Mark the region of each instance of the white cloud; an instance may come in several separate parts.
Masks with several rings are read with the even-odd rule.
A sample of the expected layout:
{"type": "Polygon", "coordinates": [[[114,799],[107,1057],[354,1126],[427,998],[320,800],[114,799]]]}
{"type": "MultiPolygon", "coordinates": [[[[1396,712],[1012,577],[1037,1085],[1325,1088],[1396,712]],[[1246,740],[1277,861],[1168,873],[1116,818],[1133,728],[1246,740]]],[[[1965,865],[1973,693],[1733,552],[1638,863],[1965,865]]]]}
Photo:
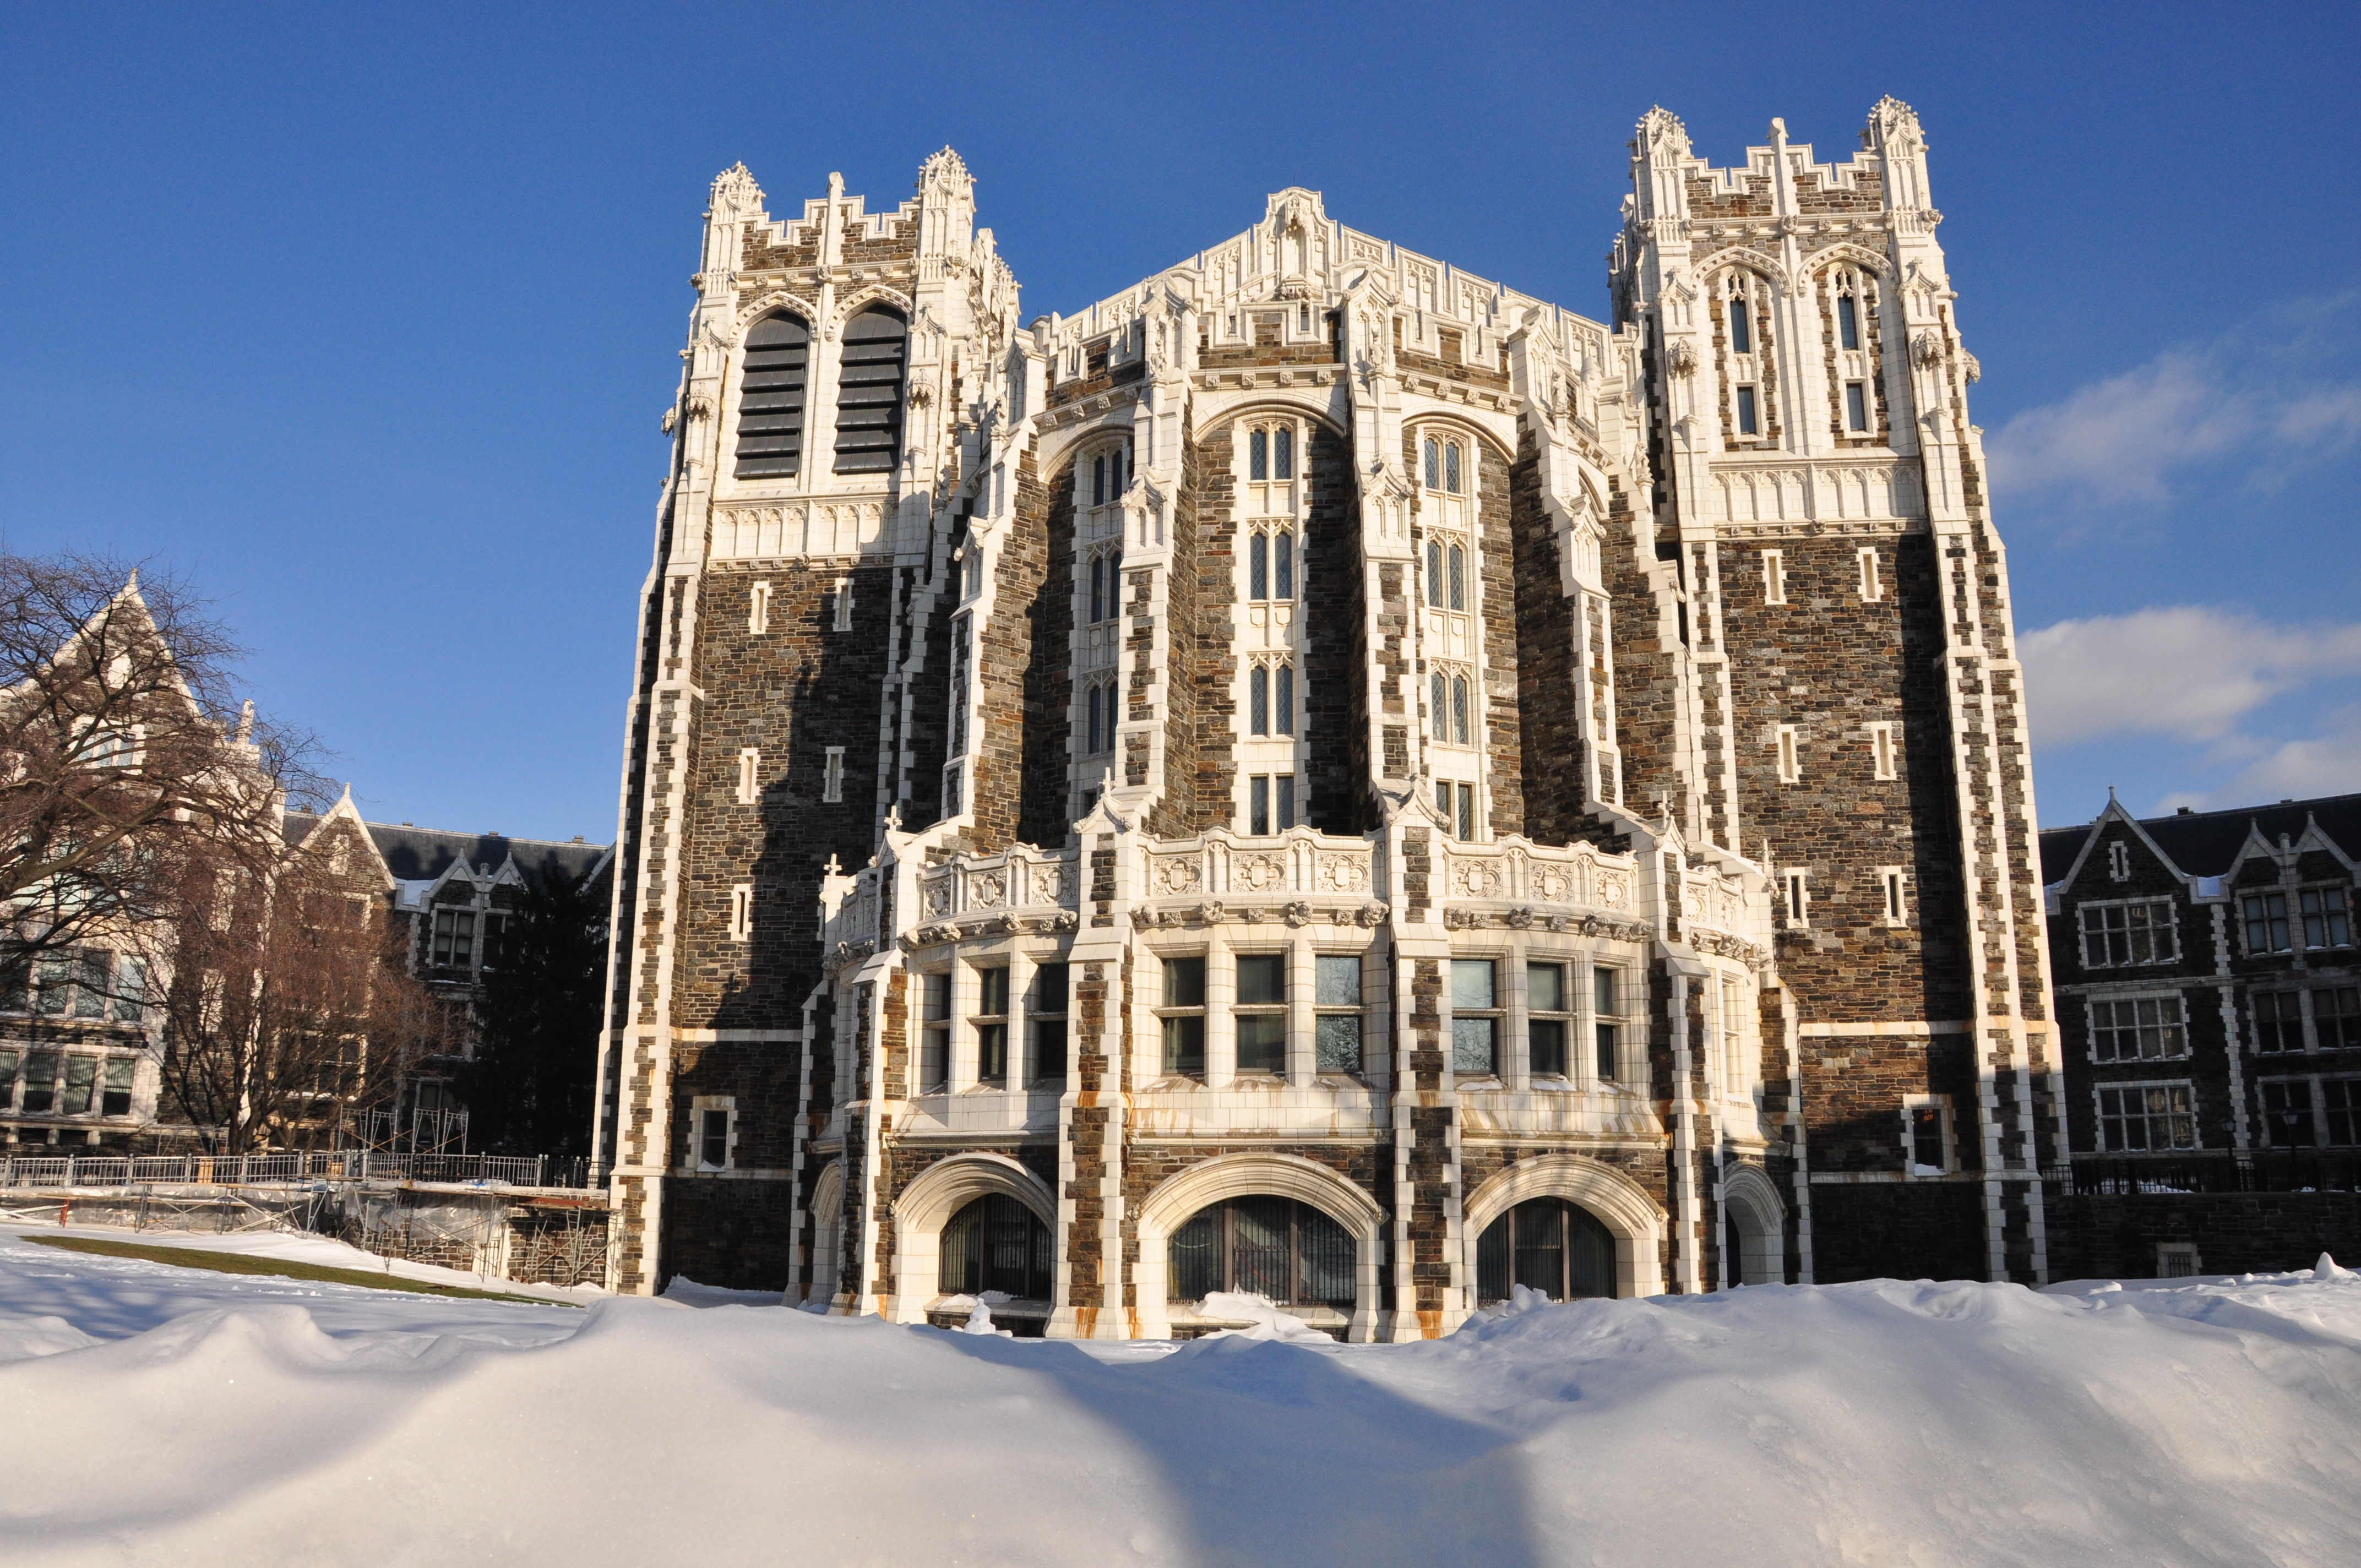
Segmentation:
{"type": "Polygon", "coordinates": [[[2285,743],[2248,767],[2211,796],[2211,805],[2223,806],[2348,794],[2361,790],[2361,709],[2345,708],[2338,712],[2330,729],[2323,735],[2285,743]]]}
{"type": "Polygon", "coordinates": [[[2270,344],[2241,330],[2203,346],[2168,350],[2132,370],[2084,385],[2059,402],[2019,411],[1987,443],[1994,488],[2005,498],[2048,496],[2100,506],[2160,506],[2171,499],[2167,478],[2177,471],[2249,455],[2253,477],[2268,486],[2290,458],[2332,454],[2361,437],[2361,383],[2337,378],[2343,366],[2321,359],[2322,336],[2340,336],[2343,301],[2324,302],[2314,314],[2320,334],[2298,333],[2270,344]]]}
{"type": "MultiPolygon", "coordinates": [[[[2235,726],[2243,717],[2275,697],[2316,679],[2361,672],[2361,624],[2296,626],[2268,623],[2244,611],[2202,605],[2147,609],[2130,614],[2065,620],[2022,635],[2020,644],[2037,744],[2060,745],[2112,734],[2147,733],[2236,746],[2235,726]]],[[[2288,769],[2309,765],[2290,755],[2288,769]]],[[[2291,754],[2301,742],[2272,755],[2291,754]]],[[[2271,766],[2268,758],[2247,771],[2271,766]]]]}

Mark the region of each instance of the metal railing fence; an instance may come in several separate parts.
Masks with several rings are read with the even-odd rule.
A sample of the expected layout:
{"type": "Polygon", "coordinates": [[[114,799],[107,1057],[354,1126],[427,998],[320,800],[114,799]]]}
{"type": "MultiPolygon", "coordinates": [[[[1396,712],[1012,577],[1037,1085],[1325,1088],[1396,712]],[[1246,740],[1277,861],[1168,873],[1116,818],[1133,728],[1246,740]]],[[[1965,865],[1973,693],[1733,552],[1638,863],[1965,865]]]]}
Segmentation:
{"type": "Polygon", "coordinates": [[[344,1150],[324,1152],[230,1156],[195,1154],[166,1156],[18,1156],[0,1159],[0,1188],[163,1185],[255,1186],[342,1181],[390,1180],[584,1190],[588,1180],[588,1160],[581,1157],[513,1157],[344,1150]]]}
{"type": "Polygon", "coordinates": [[[2309,1150],[2264,1150],[2148,1157],[2075,1157],[2070,1165],[2043,1171],[2044,1185],[2053,1195],[2091,1196],[2325,1192],[2361,1192],[2361,1154],[2309,1150]]]}

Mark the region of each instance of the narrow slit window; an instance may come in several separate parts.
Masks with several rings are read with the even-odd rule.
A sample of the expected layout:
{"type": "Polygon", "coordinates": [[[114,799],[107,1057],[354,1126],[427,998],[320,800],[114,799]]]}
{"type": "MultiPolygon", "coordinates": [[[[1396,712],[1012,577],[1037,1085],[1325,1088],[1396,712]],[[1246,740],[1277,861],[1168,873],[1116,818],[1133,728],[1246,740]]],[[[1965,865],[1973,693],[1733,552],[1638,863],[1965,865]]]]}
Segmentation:
{"type": "Polygon", "coordinates": [[[837,803],[842,800],[845,747],[826,747],[824,759],[823,802],[837,803]]]}
{"type": "Polygon", "coordinates": [[[1741,436],[1755,436],[1758,433],[1755,389],[1750,386],[1741,386],[1736,389],[1736,403],[1738,432],[1741,436]]]}
{"type": "Polygon", "coordinates": [[[1883,598],[1883,587],[1877,553],[1873,548],[1862,548],[1858,552],[1861,598],[1865,601],[1877,601],[1883,598]]]}
{"type": "Polygon", "coordinates": [[[731,888],[729,935],[731,941],[743,942],[751,940],[753,912],[753,893],[751,883],[740,883],[731,888]]]}
{"type": "Polygon", "coordinates": [[[1274,780],[1275,811],[1277,830],[1283,832],[1292,829],[1297,820],[1296,778],[1292,773],[1275,775],[1274,780]]]}
{"type": "Polygon", "coordinates": [[[1104,505],[1107,497],[1106,476],[1106,458],[1103,455],[1093,460],[1092,505],[1096,506],[1104,505]]]}
{"type": "Polygon", "coordinates": [[[1292,445],[1292,429],[1281,426],[1273,433],[1273,477],[1279,480],[1290,480],[1293,477],[1292,445]]]}
{"type": "Polygon", "coordinates": [[[1880,724],[1872,727],[1872,750],[1875,777],[1880,780],[1892,780],[1897,777],[1894,741],[1892,725],[1880,724]]]}
{"type": "Polygon", "coordinates": [[[1090,622],[1097,625],[1106,620],[1107,588],[1107,558],[1104,555],[1094,555],[1091,561],[1090,573],[1090,622]]]}
{"type": "Polygon", "coordinates": [[[1783,552],[1776,550],[1762,551],[1765,599],[1768,604],[1785,604],[1784,562],[1783,552]]]}
{"type": "Polygon", "coordinates": [[[766,580],[754,582],[750,592],[749,619],[749,633],[754,635],[761,635],[767,632],[772,590],[772,584],[766,580]]]}
{"type": "Polygon", "coordinates": [[[745,748],[740,752],[737,794],[739,804],[754,805],[759,797],[760,751],[754,748],[745,748]]]}
{"type": "Polygon", "coordinates": [[[1449,608],[1455,610],[1464,610],[1466,607],[1466,557],[1462,548],[1455,544],[1450,547],[1448,554],[1448,580],[1449,608]]]}
{"type": "Polygon", "coordinates": [[[852,613],[854,606],[852,582],[849,576],[836,579],[833,594],[834,630],[850,631],[853,627],[852,613]]]}
{"type": "Polygon", "coordinates": [[[1883,902],[1883,917],[1887,925],[1897,927],[1906,924],[1904,880],[1904,873],[1897,868],[1884,868],[1880,872],[1883,902]]]}
{"type": "Polygon", "coordinates": [[[1269,806],[1269,775],[1256,774],[1249,777],[1248,831],[1251,836],[1265,836],[1270,832],[1269,806]]]}
{"type": "Polygon", "coordinates": [[[1460,494],[1462,489],[1461,476],[1461,447],[1456,442],[1446,444],[1444,449],[1444,490],[1450,494],[1460,494]]]}
{"type": "Polygon", "coordinates": [[[1100,688],[1094,685],[1086,688],[1086,755],[1094,755],[1102,751],[1102,715],[1100,688]]]}
{"type": "Polygon", "coordinates": [[[1249,671],[1249,698],[1250,733],[1257,736],[1268,735],[1270,731],[1270,671],[1267,666],[1256,664],[1249,671]]]}
{"type": "Polygon", "coordinates": [[[1868,429],[1866,390],[1863,382],[1854,381],[1846,383],[1845,395],[1848,430],[1857,433],[1865,433],[1868,429]]]}
{"type": "Polygon", "coordinates": [[[1275,733],[1291,737],[1295,732],[1295,701],[1294,676],[1291,665],[1281,664],[1274,671],[1276,720],[1275,733]]]}
{"type": "Polygon", "coordinates": [[[1427,598],[1430,607],[1440,608],[1444,605],[1444,574],[1442,546],[1439,542],[1429,540],[1426,549],[1427,580],[1427,598]]]}
{"type": "Polygon", "coordinates": [[[1784,873],[1783,880],[1786,919],[1791,927],[1801,928],[1808,924],[1808,892],[1806,872],[1800,870],[1790,870],[1784,873]]]}
{"type": "Polygon", "coordinates": [[[1282,601],[1294,598],[1294,557],[1292,534],[1282,532],[1273,537],[1275,597],[1282,601]]]}
{"type": "Polygon", "coordinates": [[[1267,481],[1268,477],[1268,434],[1265,430],[1256,429],[1249,433],[1249,478],[1253,481],[1267,481]]]}
{"type": "Polygon", "coordinates": [[[1268,535],[1257,531],[1249,538],[1249,598],[1257,602],[1269,598],[1269,540],[1268,535]]]}
{"type": "Polygon", "coordinates": [[[1444,674],[1436,672],[1431,677],[1431,709],[1433,740],[1446,743],[1449,740],[1448,706],[1448,681],[1444,674]]]}
{"type": "Polygon", "coordinates": [[[1729,315],[1730,341],[1731,353],[1749,356],[1752,351],[1752,336],[1751,318],[1747,301],[1742,296],[1731,298],[1729,315]]]}
{"type": "Polygon", "coordinates": [[[1777,728],[1776,756],[1779,777],[1782,783],[1794,784],[1799,781],[1799,757],[1795,728],[1791,725],[1782,725],[1777,728]]]}
{"type": "Polygon", "coordinates": [[[1597,1076],[1603,1082],[1613,1082],[1619,1077],[1620,1013],[1618,1003],[1618,972],[1613,967],[1595,965],[1591,971],[1597,1076]]]}
{"type": "Polygon", "coordinates": [[[1424,486],[1430,489],[1440,489],[1440,442],[1429,437],[1423,444],[1424,486]]]}
{"type": "Polygon", "coordinates": [[[1475,788],[1472,784],[1461,784],[1457,790],[1457,837],[1461,841],[1473,842],[1477,837],[1475,788]]]}
{"type": "Polygon", "coordinates": [[[1839,294],[1837,303],[1839,345],[1846,350],[1858,350],[1860,346],[1859,323],[1856,303],[1852,294],[1839,294]]]}
{"type": "Polygon", "coordinates": [[[1467,679],[1464,676],[1454,676],[1451,681],[1452,703],[1453,738],[1455,744],[1469,745],[1471,731],[1467,679]]]}

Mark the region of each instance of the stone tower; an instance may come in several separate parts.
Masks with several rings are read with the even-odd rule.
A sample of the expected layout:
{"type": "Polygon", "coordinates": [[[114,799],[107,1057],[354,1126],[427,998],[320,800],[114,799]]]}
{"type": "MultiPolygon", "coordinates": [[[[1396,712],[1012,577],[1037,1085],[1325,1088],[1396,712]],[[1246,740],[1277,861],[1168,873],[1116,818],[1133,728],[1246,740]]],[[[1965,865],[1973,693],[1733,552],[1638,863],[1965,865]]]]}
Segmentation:
{"type": "Polygon", "coordinates": [[[1915,116],[1889,99],[1849,163],[1820,165],[1781,127],[1737,170],[1708,168],[1661,109],[1642,121],[1603,324],[1347,227],[1309,190],[1278,192],[1249,229],[1072,316],[1020,317],[956,155],[929,159],[913,201],[877,215],[840,188],[774,221],[742,167],[715,181],[642,622],[623,785],[614,961],[597,1146],[618,1200],[617,1287],[649,1291],[671,1276],[782,1288],[805,1304],[920,1321],[993,1290],[1006,1325],[1098,1338],[1200,1332],[1254,1292],[1344,1337],[1440,1333],[1517,1283],[1565,1297],[1901,1272],[2041,1278],[2039,1183],[2057,1115],[2023,712],[2005,594],[1915,116]]]}

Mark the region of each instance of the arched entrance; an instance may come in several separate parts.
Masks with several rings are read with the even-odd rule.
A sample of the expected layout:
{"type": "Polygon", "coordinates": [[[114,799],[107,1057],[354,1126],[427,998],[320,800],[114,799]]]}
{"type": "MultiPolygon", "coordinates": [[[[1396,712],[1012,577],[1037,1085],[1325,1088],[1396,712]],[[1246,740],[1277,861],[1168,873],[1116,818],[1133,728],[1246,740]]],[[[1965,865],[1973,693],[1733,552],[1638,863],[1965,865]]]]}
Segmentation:
{"type": "Polygon", "coordinates": [[[1722,1185],[1726,1280],[1733,1286],[1784,1283],[1784,1211],[1776,1187],[1760,1167],[1740,1163],[1726,1169],[1722,1185]]]}
{"type": "MultiPolygon", "coordinates": [[[[1664,1290],[1663,1241],[1666,1215],[1654,1198],[1633,1179],[1604,1162],[1581,1155],[1557,1152],[1518,1160],[1479,1184],[1462,1205],[1462,1234],[1466,1250],[1462,1264],[1463,1313],[1472,1310],[1482,1288],[1481,1241],[1507,1212],[1536,1199],[1562,1199],[1603,1228],[1612,1241],[1611,1288],[1604,1293],[1619,1297],[1652,1296],[1664,1290]]],[[[1581,1245],[1568,1228],[1568,1245],[1581,1245]]]]}
{"type": "Polygon", "coordinates": [[[1137,1209],[1138,1254],[1134,1277],[1137,1304],[1134,1332],[1143,1338],[1165,1338],[1172,1332],[1169,1308],[1180,1288],[1200,1289],[1218,1265],[1223,1279],[1256,1278],[1284,1282],[1294,1294],[1333,1297],[1323,1304],[1349,1314],[1342,1332],[1351,1342],[1367,1342],[1376,1336],[1384,1212],[1374,1199],[1329,1168],[1293,1155],[1241,1153],[1210,1159],[1174,1173],[1147,1196],[1137,1209]],[[1350,1244],[1350,1298],[1347,1305],[1339,1274],[1344,1266],[1336,1232],[1350,1244]],[[1176,1267],[1198,1271],[1186,1282],[1171,1277],[1176,1267]],[[1172,1245],[1193,1224],[1199,1227],[1180,1248],[1172,1245]]]}
{"type": "Polygon", "coordinates": [[[895,1230],[893,1294],[883,1313],[895,1322],[924,1322],[929,1303],[939,1295],[956,1292],[956,1288],[942,1281],[940,1272],[946,1254],[944,1233],[979,1200],[995,1195],[1014,1201],[1055,1237],[1057,1210],[1050,1190],[1038,1176],[1007,1156],[972,1151],[950,1157],[928,1168],[906,1186],[892,1205],[895,1230]]]}
{"type": "Polygon", "coordinates": [[[1614,1295],[1615,1239],[1606,1226],[1587,1210],[1563,1198],[1543,1197],[1525,1201],[1506,1211],[1480,1234],[1477,1244],[1477,1305],[1482,1306],[1510,1298],[1513,1285],[1538,1291],[1555,1301],[1614,1295]]]}

